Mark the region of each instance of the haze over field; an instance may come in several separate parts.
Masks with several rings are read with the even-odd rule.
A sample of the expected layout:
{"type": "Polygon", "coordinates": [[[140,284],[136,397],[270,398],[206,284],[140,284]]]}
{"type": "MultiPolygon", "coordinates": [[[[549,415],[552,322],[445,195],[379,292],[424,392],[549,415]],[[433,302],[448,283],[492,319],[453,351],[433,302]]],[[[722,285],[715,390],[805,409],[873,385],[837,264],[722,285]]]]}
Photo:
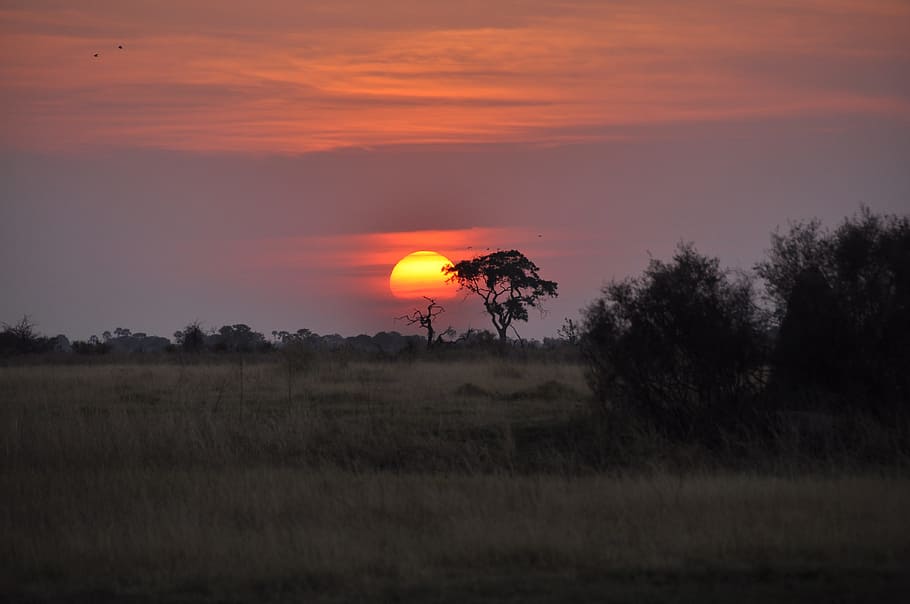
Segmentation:
{"type": "MultiPolygon", "coordinates": [[[[681,238],[733,266],[749,268],[768,246],[768,233],[788,220],[816,216],[832,224],[865,203],[877,212],[907,213],[910,184],[910,4],[898,1],[822,1],[673,2],[372,2],[300,3],[275,0],[256,5],[238,2],[12,2],[0,4],[0,179],[0,321],[31,314],[43,332],[81,337],[120,325],[166,335],[196,318],[211,326],[244,321],[260,331],[306,327],[324,334],[406,329],[392,320],[410,307],[390,294],[386,280],[396,261],[411,252],[430,248],[456,261],[490,249],[520,249],[561,286],[547,316],[520,327],[524,336],[554,335],[562,320],[595,297],[604,280],[638,273],[652,255],[665,258],[681,238]]],[[[489,326],[479,304],[448,301],[446,319],[459,329],[489,326]]]]}

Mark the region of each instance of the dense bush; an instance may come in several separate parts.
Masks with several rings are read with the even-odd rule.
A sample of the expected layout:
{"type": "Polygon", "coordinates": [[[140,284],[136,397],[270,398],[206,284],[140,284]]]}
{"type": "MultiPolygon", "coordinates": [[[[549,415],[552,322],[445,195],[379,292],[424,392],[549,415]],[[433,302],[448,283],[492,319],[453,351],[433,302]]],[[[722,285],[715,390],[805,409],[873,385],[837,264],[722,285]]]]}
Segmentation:
{"type": "Polygon", "coordinates": [[[864,207],[857,215],[847,219],[833,231],[823,230],[817,221],[793,224],[787,233],[773,235],[768,258],[757,265],[756,270],[764,280],[781,327],[772,359],[776,392],[800,394],[793,398],[796,405],[867,411],[889,414],[906,404],[910,394],[910,218],[875,214],[864,207]]]}
{"type": "Polygon", "coordinates": [[[204,332],[198,321],[194,321],[181,330],[174,333],[174,340],[178,348],[184,352],[193,353],[198,353],[204,350],[206,337],[204,332]]]}
{"type": "Polygon", "coordinates": [[[3,323],[0,332],[0,356],[10,355],[33,354],[49,352],[54,349],[54,339],[43,336],[35,330],[35,325],[28,316],[24,316],[20,321],[12,325],[3,323]]]}
{"type": "Polygon", "coordinates": [[[718,260],[701,255],[690,245],[680,245],[670,263],[652,260],[641,278],[609,283],[603,290],[603,296],[586,309],[580,345],[589,367],[589,380],[596,397],[606,410],[649,421],[664,433],[681,437],[725,423],[725,419],[737,416],[760,390],[765,359],[763,318],[755,303],[751,282],[746,277],[732,277],[720,268],[718,260]]]}
{"type": "Polygon", "coordinates": [[[88,340],[82,341],[78,340],[72,342],[72,351],[77,354],[84,355],[103,355],[111,352],[111,345],[98,339],[97,336],[91,336],[88,340]]]}

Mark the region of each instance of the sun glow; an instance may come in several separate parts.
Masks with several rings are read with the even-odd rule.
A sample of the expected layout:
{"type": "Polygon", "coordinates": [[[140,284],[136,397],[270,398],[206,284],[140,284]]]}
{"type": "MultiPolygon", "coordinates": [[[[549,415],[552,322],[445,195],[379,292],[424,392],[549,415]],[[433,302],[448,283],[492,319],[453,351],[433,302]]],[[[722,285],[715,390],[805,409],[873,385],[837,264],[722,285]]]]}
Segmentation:
{"type": "Polygon", "coordinates": [[[389,278],[389,286],[393,295],[398,298],[414,299],[424,296],[436,299],[450,298],[455,295],[456,287],[452,284],[446,282],[446,276],[442,271],[443,267],[453,264],[448,258],[434,251],[416,251],[402,258],[394,267],[389,278]]]}

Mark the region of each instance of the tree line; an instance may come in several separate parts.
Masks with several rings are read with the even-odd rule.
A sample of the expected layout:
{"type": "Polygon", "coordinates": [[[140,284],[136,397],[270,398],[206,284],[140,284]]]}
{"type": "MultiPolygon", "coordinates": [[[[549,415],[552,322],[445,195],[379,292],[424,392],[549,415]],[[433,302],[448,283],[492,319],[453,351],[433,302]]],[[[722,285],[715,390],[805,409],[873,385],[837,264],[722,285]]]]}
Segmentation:
{"type": "MultiPolygon", "coordinates": [[[[386,358],[404,354],[418,354],[427,347],[425,336],[400,333],[393,330],[347,337],[337,334],[320,334],[306,328],[294,331],[274,330],[268,336],[244,324],[225,325],[219,328],[206,328],[199,322],[191,322],[168,338],[119,327],[85,339],[72,341],[63,334],[51,337],[39,333],[37,324],[27,316],[12,324],[3,323],[0,329],[0,358],[58,355],[109,356],[143,354],[247,354],[266,355],[291,350],[315,354],[341,351],[386,358]]],[[[472,328],[460,333],[449,327],[432,338],[433,351],[501,351],[499,339],[492,331],[472,328]]],[[[541,340],[509,341],[506,345],[524,350],[548,351],[558,349],[565,355],[571,355],[567,342],[558,338],[545,338],[541,340]]]]}
{"type": "Polygon", "coordinates": [[[691,243],[680,244],[670,261],[652,259],[642,276],[609,282],[600,297],[584,310],[577,334],[597,403],[605,416],[640,421],[670,438],[721,438],[744,426],[761,426],[774,413],[862,414],[888,423],[906,417],[910,400],[910,220],[907,216],[877,215],[865,207],[833,229],[825,229],[818,220],[791,224],[788,230],[772,234],[770,250],[751,273],[724,270],[717,259],[699,253],[691,243]]]}

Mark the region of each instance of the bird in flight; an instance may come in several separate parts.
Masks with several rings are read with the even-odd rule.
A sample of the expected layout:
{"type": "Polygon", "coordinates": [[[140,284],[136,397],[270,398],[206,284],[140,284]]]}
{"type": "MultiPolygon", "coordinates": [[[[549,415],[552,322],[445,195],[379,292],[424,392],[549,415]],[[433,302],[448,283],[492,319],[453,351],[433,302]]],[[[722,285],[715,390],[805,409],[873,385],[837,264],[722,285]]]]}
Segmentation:
{"type": "Polygon", "coordinates": [[[123,48],[123,46],[122,45],[118,45],[118,49],[122,50],[123,48]]]}
{"type": "Polygon", "coordinates": [[[93,54],[93,57],[98,58],[100,55],[100,53],[97,53],[97,52],[93,54]]]}

